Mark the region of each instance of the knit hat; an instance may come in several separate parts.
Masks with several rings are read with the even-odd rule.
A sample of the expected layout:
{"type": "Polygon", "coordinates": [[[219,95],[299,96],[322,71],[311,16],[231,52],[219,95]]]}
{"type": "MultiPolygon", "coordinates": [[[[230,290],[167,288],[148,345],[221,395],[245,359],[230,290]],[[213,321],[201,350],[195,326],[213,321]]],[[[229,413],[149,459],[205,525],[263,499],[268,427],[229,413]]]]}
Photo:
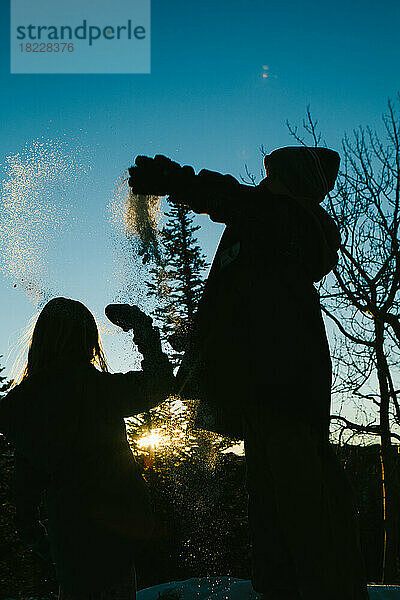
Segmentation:
{"type": "Polygon", "coordinates": [[[320,202],[334,187],[338,173],[340,161],[340,156],[336,151],[326,148],[300,146],[277,148],[263,159],[267,169],[271,169],[294,197],[307,198],[320,202]]]}

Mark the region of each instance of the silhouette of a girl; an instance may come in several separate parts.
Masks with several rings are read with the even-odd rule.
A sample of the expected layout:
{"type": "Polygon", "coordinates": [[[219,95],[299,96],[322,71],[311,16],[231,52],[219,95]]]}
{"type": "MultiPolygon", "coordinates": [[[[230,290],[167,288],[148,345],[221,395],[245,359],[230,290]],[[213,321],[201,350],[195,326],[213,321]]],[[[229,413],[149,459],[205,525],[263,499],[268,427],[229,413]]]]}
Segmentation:
{"type": "Polygon", "coordinates": [[[173,374],[168,358],[162,353],[158,328],[152,327],[152,321],[136,307],[125,305],[110,305],[106,310],[107,317],[125,330],[134,329],[134,340],[143,356],[142,371],[112,374],[108,372],[94,317],[82,303],[67,298],[54,298],[47,303],[39,315],[31,340],[27,363],[21,383],[13,388],[0,403],[0,428],[15,448],[14,486],[16,510],[16,526],[22,538],[38,554],[54,562],[62,600],[102,599],[134,600],[136,593],[134,559],[140,541],[151,538],[154,524],[149,505],[146,487],[129,447],[123,417],[140,413],[156,405],[167,397],[173,387],[173,374]],[[43,490],[46,494],[47,526],[48,534],[39,519],[39,507],[43,490]]]}

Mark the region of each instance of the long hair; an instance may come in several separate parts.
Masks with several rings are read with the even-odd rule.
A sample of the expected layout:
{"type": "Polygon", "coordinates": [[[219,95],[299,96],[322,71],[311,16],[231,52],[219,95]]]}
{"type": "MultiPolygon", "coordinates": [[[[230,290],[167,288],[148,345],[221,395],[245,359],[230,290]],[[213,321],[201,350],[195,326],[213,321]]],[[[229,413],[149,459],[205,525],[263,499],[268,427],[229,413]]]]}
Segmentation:
{"type": "Polygon", "coordinates": [[[61,365],[66,368],[78,364],[94,364],[104,371],[109,371],[100,340],[96,322],[91,312],[80,301],[59,297],[50,300],[43,308],[36,322],[31,339],[28,354],[27,363],[23,373],[22,380],[44,369],[50,368],[55,365],[61,365]]]}

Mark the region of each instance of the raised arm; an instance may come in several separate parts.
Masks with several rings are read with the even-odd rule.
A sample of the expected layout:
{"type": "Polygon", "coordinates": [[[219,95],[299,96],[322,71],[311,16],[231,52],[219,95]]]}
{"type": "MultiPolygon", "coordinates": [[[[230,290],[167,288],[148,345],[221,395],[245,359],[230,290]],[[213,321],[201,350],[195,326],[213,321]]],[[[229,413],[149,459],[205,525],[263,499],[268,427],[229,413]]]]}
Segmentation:
{"type": "MultiPolygon", "coordinates": [[[[241,184],[232,175],[226,175],[204,169],[196,175],[192,167],[180,165],[164,156],[157,155],[153,158],[142,156],[136,157],[135,165],[129,169],[130,176],[129,183],[134,193],[151,194],[163,196],[168,194],[170,201],[185,204],[197,213],[208,214],[212,220],[227,223],[246,214],[249,208],[248,204],[257,188],[241,184]]],[[[254,202],[258,197],[254,195],[254,202]]]]}
{"type": "Polygon", "coordinates": [[[143,357],[141,371],[134,371],[123,374],[105,374],[117,399],[117,403],[122,416],[131,416],[149,410],[164,400],[175,391],[175,380],[172,367],[167,356],[162,350],[160,336],[158,328],[152,326],[152,319],[143,313],[138,307],[125,304],[112,304],[107,306],[105,311],[108,318],[115,324],[119,326],[125,331],[133,330],[134,341],[143,357]]]}

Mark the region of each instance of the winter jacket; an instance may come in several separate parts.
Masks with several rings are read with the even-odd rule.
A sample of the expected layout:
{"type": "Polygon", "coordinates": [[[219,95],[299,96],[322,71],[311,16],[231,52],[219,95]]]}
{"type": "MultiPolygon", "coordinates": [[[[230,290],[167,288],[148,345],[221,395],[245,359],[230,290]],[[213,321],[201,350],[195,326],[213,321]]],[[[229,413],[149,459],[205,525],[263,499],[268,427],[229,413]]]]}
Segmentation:
{"type": "Polygon", "coordinates": [[[38,509],[43,489],[45,494],[51,555],[55,563],[58,580],[64,590],[74,593],[100,590],[116,582],[132,567],[138,539],[147,534],[145,523],[150,524],[151,518],[146,486],[131,452],[127,439],[124,418],[147,410],[166,398],[171,390],[172,374],[168,361],[165,356],[155,373],[153,369],[134,372],[112,374],[101,372],[91,365],[77,365],[69,369],[54,365],[51,370],[31,376],[10,391],[0,403],[0,429],[15,448],[15,498],[17,513],[17,526],[22,537],[29,539],[40,529],[38,509]]]}
{"type": "Polygon", "coordinates": [[[186,202],[195,212],[208,214],[212,220],[225,223],[226,227],[216,253],[199,307],[190,342],[177,376],[179,390],[184,396],[200,398],[198,424],[208,429],[240,438],[243,434],[241,426],[243,411],[251,411],[252,389],[265,388],[265,401],[279,403],[278,389],[284,385],[293,388],[293,405],[282,405],[282,410],[301,411],[307,417],[327,423],[329,416],[331,365],[327,340],[319,303],[319,296],[313,284],[326,275],[337,263],[340,234],[332,219],[318,203],[270,194],[263,180],[257,187],[245,186],[230,176],[202,170],[192,188],[174,196],[172,200],[186,202]],[[314,393],[307,394],[311,386],[314,393]]]}

